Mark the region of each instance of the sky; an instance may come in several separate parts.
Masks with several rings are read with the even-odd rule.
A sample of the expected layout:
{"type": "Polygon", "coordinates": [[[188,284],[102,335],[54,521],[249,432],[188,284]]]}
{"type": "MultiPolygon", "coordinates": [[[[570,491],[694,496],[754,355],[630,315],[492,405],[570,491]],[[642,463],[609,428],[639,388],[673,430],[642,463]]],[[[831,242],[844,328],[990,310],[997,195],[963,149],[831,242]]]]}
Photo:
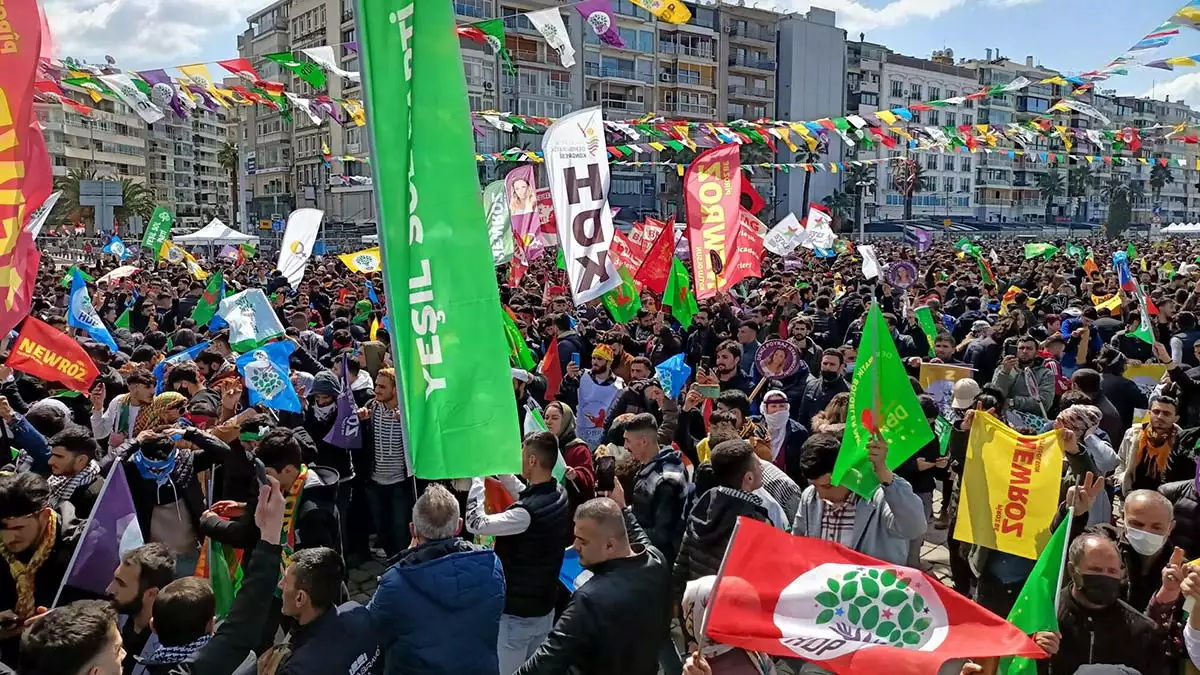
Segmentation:
{"type": "MultiPolygon", "coordinates": [[[[988,46],[1021,63],[1028,54],[1034,56],[1035,62],[1071,74],[1101,68],[1173,14],[1185,0],[907,0],[751,0],[751,4],[783,11],[806,11],[811,4],[833,10],[852,41],[865,32],[865,39],[908,55],[927,58],[934,49],[952,48],[957,58],[984,58],[988,46]]],[[[111,55],[121,67],[136,69],[161,68],[237,57],[236,36],[246,28],[245,17],[270,3],[266,0],[44,0],[55,42],[55,54],[97,63],[111,55]]],[[[1129,76],[1116,76],[1100,86],[1124,94],[1181,97],[1200,110],[1200,68],[1167,71],[1132,67],[1129,76]]],[[[1200,54],[1200,31],[1186,30],[1168,46],[1154,52],[1143,52],[1153,58],[1200,54]]]]}

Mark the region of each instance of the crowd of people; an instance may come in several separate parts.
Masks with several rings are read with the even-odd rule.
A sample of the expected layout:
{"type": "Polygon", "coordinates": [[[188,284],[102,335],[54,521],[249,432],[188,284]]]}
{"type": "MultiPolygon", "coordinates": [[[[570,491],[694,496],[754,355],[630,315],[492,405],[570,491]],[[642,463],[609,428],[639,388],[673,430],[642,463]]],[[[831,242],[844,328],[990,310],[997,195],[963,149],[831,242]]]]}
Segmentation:
{"type": "MultiPolygon", "coordinates": [[[[873,242],[880,261],[915,265],[917,278],[864,277],[853,249],[823,260],[806,251],[763,259],[763,276],[701,301],[690,321],[647,290],[634,320],[616,323],[600,303],[575,307],[551,255],[536,263],[515,288],[498,268],[499,295],[541,368],[512,367],[514,405],[523,430],[521,474],[430,482],[413,475],[383,306],[368,294],[385,288],[378,275],[352,274],[334,258],[314,259],[296,289],[264,260],[201,263],[222,273],[229,292],[261,287],[294,345],[289,366],[301,413],[252,406],[227,334],[191,318],[206,288],[185,269],[143,254],[137,274],[88,286],[117,351],[67,327],[69,291],[61,268],[42,266],[31,314],[78,339],[101,373],[84,394],[0,364],[0,441],[11,453],[0,483],[0,658],[20,675],[439,674],[497,675],[814,672],[818,666],[714,644],[700,633],[701,619],[739,516],[762,521],[794,535],[833,541],[887,563],[920,568],[927,535],[946,529],[950,587],[1003,618],[1009,614],[1035,561],[954,539],[967,443],[980,410],[1029,433],[1055,429],[1069,460],[1059,501],[1072,518],[1057,631],[1032,636],[1046,654],[1037,668],[1052,675],[1117,672],[1162,675],[1200,661],[1200,617],[1182,608],[1200,593],[1200,522],[1200,246],[1187,240],[1138,241],[1129,264],[1152,309],[1151,339],[1144,339],[1141,306],[1106,262],[1129,242],[1077,241],[1090,255],[1029,258],[1014,241],[980,241],[989,270],[948,238],[919,253],[902,242],[873,242]],[[855,365],[872,356],[860,342],[867,309],[879,304],[929,425],[950,424],[946,448],[936,439],[893,470],[883,438],[870,441],[869,464],[879,484],[869,499],[832,480],[848,417],[855,365]],[[84,538],[113,534],[84,526],[116,473],[126,480],[144,544],[123,549],[104,594],[67,584],[84,538]],[[943,408],[918,382],[922,362],[969,367],[943,408]],[[347,450],[327,441],[345,391],[352,392],[361,426],[362,450],[347,450]],[[366,606],[347,599],[348,571],[375,559],[386,569],[366,606]],[[784,339],[798,362],[792,368],[761,367],[758,349],[784,339]],[[1165,363],[1162,380],[1149,388],[1124,377],[1127,367],[1165,363]],[[692,374],[681,388],[659,378],[659,367],[680,354],[692,374]],[[232,602],[211,569],[230,562],[237,571],[232,602]],[[563,578],[567,557],[585,571],[572,584],[563,578]],[[931,337],[914,310],[927,307],[937,332],[931,337]],[[192,359],[166,360],[208,341],[192,359]]],[[[100,254],[79,269],[97,280],[122,262],[100,254]]]]}

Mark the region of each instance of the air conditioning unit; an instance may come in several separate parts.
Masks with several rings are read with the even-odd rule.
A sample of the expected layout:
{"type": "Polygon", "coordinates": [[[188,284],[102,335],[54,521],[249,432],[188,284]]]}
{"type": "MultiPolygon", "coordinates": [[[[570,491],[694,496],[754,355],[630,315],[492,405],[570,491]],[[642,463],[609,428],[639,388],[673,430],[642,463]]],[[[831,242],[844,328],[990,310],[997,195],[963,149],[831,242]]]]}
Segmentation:
{"type": "Polygon", "coordinates": [[[492,91],[494,89],[494,85],[491,81],[487,81],[482,84],[484,90],[488,91],[492,91]]]}
{"type": "Polygon", "coordinates": [[[668,82],[672,81],[672,76],[668,73],[661,73],[660,76],[660,80],[664,82],[668,82]]]}

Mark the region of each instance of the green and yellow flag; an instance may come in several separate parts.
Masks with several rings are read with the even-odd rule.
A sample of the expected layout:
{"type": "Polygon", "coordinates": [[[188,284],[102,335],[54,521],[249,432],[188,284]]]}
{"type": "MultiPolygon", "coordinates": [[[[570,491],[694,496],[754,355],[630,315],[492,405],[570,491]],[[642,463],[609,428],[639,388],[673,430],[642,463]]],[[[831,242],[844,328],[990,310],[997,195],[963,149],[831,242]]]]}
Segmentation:
{"type": "Polygon", "coordinates": [[[623,283],[600,297],[615,322],[620,323],[626,323],[634,319],[641,308],[641,302],[632,276],[625,266],[621,266],[618,271],[623,283]]]}
{"type": "Polygon", "coordinates": [[[387,315],[399,318],[390,327],[402,393],[405,428],[417,478],[446,479],[515,473],[521,465],[520,434],[513,410],[513,391],[501,308],[479,184],[462,56],[452,4],[411,0],[359,0],[361,73],[373,146],[372,167],[379,218],[380,242],[389,289],[406,289],[386,296],[387,315]]]}

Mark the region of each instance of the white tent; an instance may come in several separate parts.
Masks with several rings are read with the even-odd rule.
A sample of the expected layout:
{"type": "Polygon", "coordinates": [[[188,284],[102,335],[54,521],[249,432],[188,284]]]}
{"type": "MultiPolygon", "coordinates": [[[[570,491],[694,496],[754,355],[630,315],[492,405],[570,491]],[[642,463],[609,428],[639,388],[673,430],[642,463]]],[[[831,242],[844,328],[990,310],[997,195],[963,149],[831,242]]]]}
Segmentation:
{"type": "Polygon", "coordinates": [[[215,217],[209,224],[193,233],[171,237],[173,242],[180,245],[208,245],[208,246],[245,243],[256,244],[260,241],[257,236],[249,235],[233,230],[215,217]]]}

